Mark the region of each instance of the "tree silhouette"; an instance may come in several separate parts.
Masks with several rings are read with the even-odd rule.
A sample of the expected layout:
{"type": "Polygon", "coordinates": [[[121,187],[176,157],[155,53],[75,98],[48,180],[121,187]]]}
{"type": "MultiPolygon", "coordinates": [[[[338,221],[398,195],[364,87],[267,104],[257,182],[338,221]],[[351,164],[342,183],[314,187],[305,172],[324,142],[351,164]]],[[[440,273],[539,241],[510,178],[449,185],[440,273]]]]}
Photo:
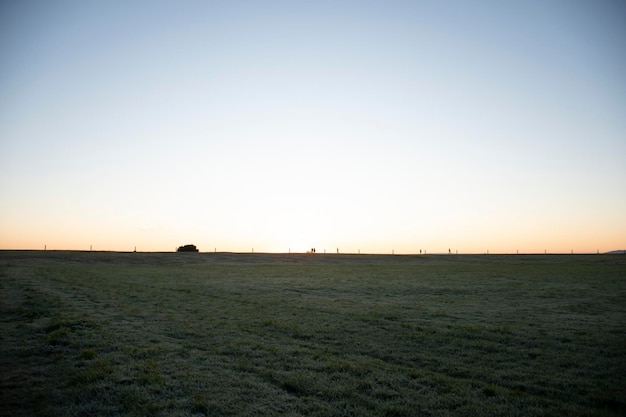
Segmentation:
{"type": "Polygon", "coordinates": [[[177,252],[199,252],[195,245],[191,244],[186,244],[188,245],[180,246],[177,250],[177,252]]]}

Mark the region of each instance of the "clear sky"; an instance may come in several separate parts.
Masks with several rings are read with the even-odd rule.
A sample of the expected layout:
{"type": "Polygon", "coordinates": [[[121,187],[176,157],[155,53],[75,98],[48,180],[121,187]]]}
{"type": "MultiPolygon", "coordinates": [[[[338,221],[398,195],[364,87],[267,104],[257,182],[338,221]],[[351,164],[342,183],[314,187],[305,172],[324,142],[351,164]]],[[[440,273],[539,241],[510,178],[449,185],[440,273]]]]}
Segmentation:
{"type": "Polygon", "coordinates": [[[445,252],[593,252],[626,248],[626,3],[622,1],[341,1],[1,1],[0,5],[0,249],[51,249],[168,251],[192,242],[202,251],[306,251],[394,253],[445,252]]]}

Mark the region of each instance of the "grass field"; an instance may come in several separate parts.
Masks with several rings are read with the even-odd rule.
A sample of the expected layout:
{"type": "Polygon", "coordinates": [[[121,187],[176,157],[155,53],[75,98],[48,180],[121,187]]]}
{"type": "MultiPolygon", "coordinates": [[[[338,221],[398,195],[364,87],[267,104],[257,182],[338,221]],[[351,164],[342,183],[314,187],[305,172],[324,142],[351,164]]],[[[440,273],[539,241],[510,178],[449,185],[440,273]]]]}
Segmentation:
{"type": "Polygon", "coordinates": [[[0,255],[0,413],[9,416],[465,416],[617,416],[626,415],[626,257],[622,255],[454,255],[424,256],[217,254],[2,251],[0,255]]]}

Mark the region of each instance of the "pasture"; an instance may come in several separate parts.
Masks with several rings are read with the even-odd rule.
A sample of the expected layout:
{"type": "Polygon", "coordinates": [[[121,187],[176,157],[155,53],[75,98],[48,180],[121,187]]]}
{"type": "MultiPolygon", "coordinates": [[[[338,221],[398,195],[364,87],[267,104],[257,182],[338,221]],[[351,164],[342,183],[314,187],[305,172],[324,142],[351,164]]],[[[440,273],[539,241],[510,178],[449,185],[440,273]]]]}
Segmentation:
{"type": "Polygon", "coordinates": [[[447,255],[402,256],[295,254],[145,253],[2,251],[0,255],[0,396],[2,415],[19,416],[498,416],[621,416],[626,414],[626,256],[620,255],[447,255]]]}

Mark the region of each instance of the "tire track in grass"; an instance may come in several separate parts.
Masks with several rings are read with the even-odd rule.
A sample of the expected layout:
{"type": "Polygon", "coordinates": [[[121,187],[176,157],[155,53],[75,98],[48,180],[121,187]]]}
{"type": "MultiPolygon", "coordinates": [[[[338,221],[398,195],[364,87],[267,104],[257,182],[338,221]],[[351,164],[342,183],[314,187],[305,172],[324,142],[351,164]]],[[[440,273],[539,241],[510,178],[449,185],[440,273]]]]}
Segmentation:
{"type": "Polygon", "coordinates": [[[155,295],[162,294],[163,290],[146,287],[148,292],[137,292],[138,287],[143,287],[141,281],[127,288],[125,279],[89,298],[83,292],[94,292],[96,279],[88,283],[57,276],[47,276],[40,284],[42,290],[63,300],[64,304],[97,319],[100,328],[94,330],[94,336],[101,338],[99,348],[105,348],[108,367],[100,367],[101,371],[111,374],[103,379],[88,372],[79,373],[70,381],[83,382],[83,389],[74,393],[74,398],[81,398],[82,411],[91,400],[94,408],[116,404],[139,415],[143,412],[156,412],[168,409],[189,410],[220,410],[222,415],[237,414],[251,406],[237,400],[258,392],[267,391],[266,401],[257,405],[269,412],[276,407],[274,400],[282,394],[268,384],[262,385],[250,378],[238,374],[234,365],[234,354],[245,341],[241,340],[244,335],[238,325],[238,321],[225,316],[229,309],[209,319],[210,325],[218,328],[213,333],[219,340],[211,340],[202,335],[203,325],[196,320],[187,322],[197,307],[181,299],[186,293],[166,296],[159,304],[179,308],[162,310],[155,303],[155,295]],[[95,395],[95,388],[109,392],[109,399],[105,400],[95,395]],[[201,404],[201,398],[211,398],[210,402],[201,404]]]}

